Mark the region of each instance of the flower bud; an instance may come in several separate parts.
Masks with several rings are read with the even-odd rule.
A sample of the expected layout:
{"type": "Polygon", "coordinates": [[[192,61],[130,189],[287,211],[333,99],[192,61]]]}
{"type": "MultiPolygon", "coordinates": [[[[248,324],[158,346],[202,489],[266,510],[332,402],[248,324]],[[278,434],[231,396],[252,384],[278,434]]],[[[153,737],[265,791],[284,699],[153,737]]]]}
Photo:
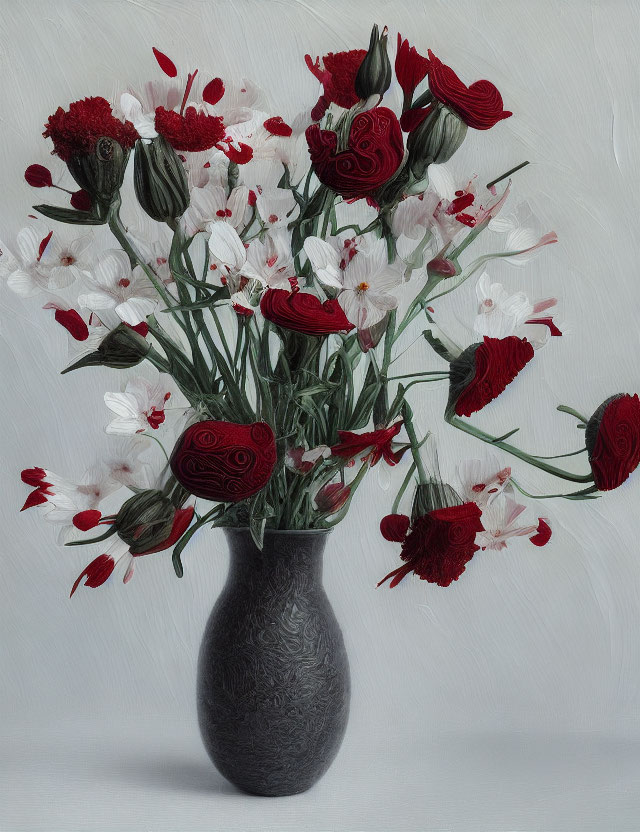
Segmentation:
{"type": "Polygon", "coordinates": [[[429,278],[437,278],[441,279],[453,277],[458,273],[458,270],[455,263],[447,258],[437,257],[427,263],[427,274],[429,278]]]}
{"type": "Polygon", "coordinates": [[[424,179],[427,175],[427,167],[434,162],[438,164],[447,162],[461,145],[466,135],[467,125],[456,115],[446,108],[435,105],[429,114],[409,135],[407,141],[407,148],[409,153],[408,166],[416,180],[424,179]]]}
{"type": "Polygon", "coordinates": [[[325,484],[317,493],[314,498],[317,509],[322,513],[331,514],[336,512],[345,505],[350,495],[351,490],[349,486],[346,486],[339,482],[325,484]]]}
{"type": "Polygon", "coordinates": [[[94,153],[74,153],[67,160],[67,165],[70,173],[81,189],[87,191],[95,201],[104,205],[109,206],[119,191],[122,184],[130,150],[125,150],[115,139],[105,136],[97,140],[94,153]]]}
{"type": "Polygon", "coordinates": [[[119,537],[128,545],[133,555],[146,552],[165,540],[171,533],[176,509],[169,498],[165,496],[158,490],[145,490],[134,495],[123,504],[116,517],[115,526],[119,537]]]}
{"type": "Polygon", "coordinates": [[[418,484],[414,496],[411,519],[412,525],[419,518],[424,516],[435,510],[459,505],[463,502],[452,486],[437,479],[431,479],[426,483],[418,484]]]}
{"type": "Polygon", "coordinates": [[[186,174],[182,163],[175,151],[163,136],[160,135],[149,141],[138,141],[135,146],[134,159],[134,184],[136,196],[141,207],[150,217],[159,222],[174,221],[182,215],[189,205],[190,200],[186,174]]]}
{"type": "Polygon", "coordinates": [[[374,25],[371,33],[369,49],[358,70],[355,80],[355,90],[357,95],[364,100],[374,95],[383,96],[390,86],[392,73],[387,51],[387,27],[384,27],[381,37],[379,33],[378,26],[374,25]]]}
{"type": "Polygon", "coordinates": [[[81,367],[94,366],[105,366],[117,369],[129,368],[138,365],[147,355],[151,346],[142,336],[131,327],[126,324],[122,323],[108,333],[99,345],[97,350],[93,351],[62,371],[62,374],[81,367]]]}

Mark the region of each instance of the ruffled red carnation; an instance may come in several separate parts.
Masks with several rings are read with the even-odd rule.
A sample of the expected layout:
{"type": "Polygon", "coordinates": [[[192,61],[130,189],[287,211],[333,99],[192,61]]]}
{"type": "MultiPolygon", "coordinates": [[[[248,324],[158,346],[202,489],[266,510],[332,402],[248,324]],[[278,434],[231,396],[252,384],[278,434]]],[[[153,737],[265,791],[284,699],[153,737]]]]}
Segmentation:
{"type": "Polygon", "coordinates": [[[275,465],[277,456],[274,435],[269,425],[263,422],[246,425],[229,422],[208,420],[197,423],[187,428],[178,441],[170,459],[171,468],[178,481],[191,493],[208,500],[223,502],[235,502],[248,498],[262,489],[267,483],[275,465]]]}
{"type": "Polygon", "coordinates": [[[441,61],[429,49],[429,88],[434,97],[452,110],[470,127],[480,130],[490,129],[499,121],[511,116],[512,112],[503,110],[503,103],[501,95],[495,86],[487,80],[476,81],[468,87],[461,81],[453,70],[441,61]]]}
{"type": "Polygon", "coordinates": [[[598,408],[589,421],[585,433],[585,441],[596,487],[603,492],[614,489],[624,482],[640,463],[640,400],[637,394],[619,394],[608,399],[598,408]]]}
{"type": "Polygon", "coordinates": [[[415,47],[409,45],[408,40],[402,38],[401,34],[398,32],[397,47],[397,51],[395,63],[395,74],[401,88],[402,88],[405,98],[410,100],[418,84],[426,77],[429,67],[429,60],[418,53],[415,47]]]}
{"type": "Polygon", "coordinates": [[[356,198],[371,195],[391,178],[402,162],[404,154],[402,130],[395,114],[387,108],[379,107],[359,114],[352,120],[347,149],[337,153],[337,136],[335,132],[320,129],[316,123],[308,127],[305,133],[314,170],[321,182],[346,198],[356,198]]]}
{"type": "Polygon", "coordinates": [[[323,85],[323,93],[312,112],[313,121],[320,121],[330,104],[334,103],[348,110],[358,102],[359,97],[355,91],[355,78],[362,62],[367,53],[366,50],[352,50],[343,52],[326,54],[322,59],[322,68],[319,57],[313,62],[310,55],[305,55],[305,61],[308,68],[323,85]]]}
{"type": "Polygon", "coordinates": [[[512,336],[500,339],[485,336],[483,343],[472,345],[450,364],[450,386],[447,416],[452,416],[454,411],[459,416],[468,416],[480,410],[504,391],[507,386],[533,357],[534,353],[533,347],[527,340],[512,336]]]}
{"type": "Polygon", "coordinates": [[[392,441],[402,428],[402,422],[398,422],[390,427],[359,434],[349,431],[338,431],[339,443],[331,447],[331,455],[346,458],[351,458],[370,448],[370,452],[361,460],[369,459],[372,466],[376,464],[382,457],[390,465],[397,464],[406,450],[406,446],[396,451],[392,450],[392,441]]]}
{"type": "Polygon", "coordinates": [[[286,329],[310,335],[321,336],[341,332],[349,331],[355,327],[347,318],[337,300],[328,300],[323,303],[313,294],[305,292],[290,292],[284,289],[269,289],[263,294],[260,304],[261,312],[266,319],[286,329]]]}
{"type": "Polygon", "coordinates": [[[263,125],[266,130],[273,135],[284,137],[290,137],[292,134],[292,128],[279,116],[275,117],[272,117],[266,120],[263,125]]]}
{"type": "Polygon", "coordinates": [[[197,111],[195,107],[187,107],[183,115],[174,111],[168,110],[163,107],[158,107],[155,112],[155,128],[169,143],[176,150],[192,152],[197,152],[207,150],[213,147],[225,137],[225,130],[222,117],[208,115],[204,112],[197,111]]]}
{"type": "Polygon", "coordinates": [[[484,529],[481,520],[481,510],[475,503],[470,502],[447,508],[436,509],[416,519],[402,546],[401,557],[405,564],[389,573],[378,585],[391,578],[390,587],[395,587],[411,570],[423,580],[445,587],[458,578],[465,570],[466,565],[480,548],[475,542],[476,534],[484,529]]]}
{"type": "Polygon", "coordinates": [[[42,136],[52,139],[54,146],[53,153],[66,161],[74,155],[90,154],[95,151],[97,141],[102,137],[107,137],[116,141],[125,149],[130,149],[139,137],[132,123],[128,121],[123,122],[113,116],[110,103],[101,97],[91,97],[71,103],[67,112],[60,107],[48,119],[42,136]]]}

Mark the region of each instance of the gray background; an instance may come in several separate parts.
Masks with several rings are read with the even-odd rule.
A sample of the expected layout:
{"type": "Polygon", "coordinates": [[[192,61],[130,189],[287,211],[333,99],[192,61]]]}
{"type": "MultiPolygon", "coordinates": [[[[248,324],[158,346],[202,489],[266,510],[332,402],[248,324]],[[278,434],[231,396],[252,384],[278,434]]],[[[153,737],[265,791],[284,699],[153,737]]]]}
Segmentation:
{"type": "MultiPolygon", "coordinates": [[[[1,289],[3,551],[0,587],[3,796],[0,800],[1,830],[469,830],[640,830],[640,654],[637,624],[640,597],[638,477],[598,502],[543,502],[534,508],[551,519],[555,536],[544,550],[521,541],[505,551],[477,554],[460,581],[446,590],[409,579],[394,591],[375,590],[375,582],[397,563],[396,549],[380,539],[376,524],[391,502],[374,473],[330,542],[325,570],[326,587],[343,627],[352,665],[353,703],[349,732],[337,761],[317,788],[300,797],[266,800],[239,795],[216,776],[200,746],[194,714],[194,672],[200,633],[226,573],[227,555],[222,532],[201,533],[185,555],[186,577],[178,582],[165,555],[149,559],[126,588],[118,580],[68,599],[69,585],[87,561],[86,552],[60,549],[35,512],[17,513],[26,493],[19,470],[37,464],[73,477],[105,446],[103,392],[118,385],[112,370],[58,376],[67,359],[66,334],[32,301],[24,302],[1,289]]],[[[572,419],[554,410],[561,401],[589,413],[610,393],[638,390],[639,109],[640,79],[637,63],[639,3],[536,0],[396,2],[169,2],[165,0],[4,3],[0,36],[1,238],[11,242],[34,195],[21,178],[27,164],[48,161],[41,125],[57,105],[159,76],[149,48],[155,44],[185,68],[198,66],[203,74],[253,78],[270,91],[275,114],[291,117],[317,93],[302,56],[365,45],[373,21],[401,30],[423,53],[430,47],[467,81],[489,77],[516,115],[487,133],[471,132],[454,165],[460,176],[497,174],[526,157],[533,162],[513,182],[517,197],[531,200],[546,230],[555,229],[561,240],[522,270],[491,267],[492,276],[535,297],[558,296],[563,339],[554,339],[501,400],[475,420],[498,434],[520,424],[522,446],[546,454],[578,448],[572,419]]],[[[452,475],[457,458],[483,452],[472,440],[442,426],[443,388],[415,398],[420,429],[436,429],[445,474],[452,475]]],[[[471,290],[438,309],[453,333],[468,344],[475,300],[471,290]]],[[[524,485],[549,492],[551,480],[513,464],[524,485]]],[[[433,359],[416,347],[404,360],[408,370],[433,359]]]]}

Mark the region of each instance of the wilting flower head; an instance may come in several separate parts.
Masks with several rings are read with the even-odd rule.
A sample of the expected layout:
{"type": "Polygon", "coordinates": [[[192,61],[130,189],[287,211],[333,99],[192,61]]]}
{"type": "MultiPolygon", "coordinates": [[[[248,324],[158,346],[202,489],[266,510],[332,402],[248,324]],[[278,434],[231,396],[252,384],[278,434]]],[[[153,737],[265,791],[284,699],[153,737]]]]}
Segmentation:
{"type": "Polygon", "coordinates": [[[269,425],[263,422],[246,425],[229,422],[208,420],[191,425],[179,439],[171,456],[170,464],[175,477],[185,489],[196,496],[209,500],[223,502],[236,502],[247,498],[261,490],[267,483],[275,465],[277,456],[274,435],[269,425]]]}
{"type": "Polygon", "coordinates": [[[319,57],[313,62],[310,55],[305,56],[306,65],[313,74],[323,84],[323,92],[311,113],[312,119],[317,122],[322,118],[330,104],[334,103],[348,110],[360,100],[355,90],[355,81],[358,70],[366,54],[366,50],[361,49],[335,53],[329,53],[322,58],[322,63],[319,57]]]}
{"type": "Polygon", "coordinates": [[[637,467],[640,462],[640,400],[637,394],[618,394],[611,397],[601,404],[589,420],[585,433],[585,441],[592,471],[597,488],[602,491],[612,490],[621,485],[637,467]]]}
{"type": "Polygon", "coordinates": [[[317,176],[323,184],[347,198],[357,198],[373,194],[395,174],[403,160],[404,150],[401,128],[395,114],[387,108],[380,107],[357,114],[352,122],[346,149],[339,151],[337,134],[329,130],[321,130],[316,123],[307,128],[306,135],[311,161],[317,176]]]}
{"type": "Polygon", "coordinates": [[[402,422],[400,421],[390,427],[359,434],[349,431],[338,431],[339,443],[331,447],[331,455],[349,459],[364,451],[370,449],[368,454],[362,457],[362,461],[369,460],[372,467],[382,458],[390,465],[397,465],[408,446],[403,447],[398,450],[393,450],[392,442],[402,428],[402,422]]]}
{"type": "Polygon", "coordinates": [[[510,117],[513,113],[503,110],[502,98],[496,87],[487,80],[476,81],[468,87],[461,81],[453,70],[441,61],[429,49],[429,89],[435,98],[458,115],[467,126],[480,130],[490,129],[500,120],[510,117]]]}
{"type": "Polygon", "coordinates": [[[306,292],[290,292],[284,289],[268,289],[262,297],[260,304],[261,312],[266,319],[286,329],[309,335],[322,336],[334,333],[349,331],[355,327],[346,317],[342,308],[337,300],[328,300],[323,303],[313,294],[306,292]]]}
{"type": "Polygon", "coordinates": [[[534,353],[533,347],[527,340],[512,336],[500,339],[485,336],[483,343],[473,344],[450,364],[450,383],[449,398],[446,410],[446,418],[452,417],[454,413],[460,416],[468,416],[480,410],[504,391],[507,386],[533,357],[534,353]]]}

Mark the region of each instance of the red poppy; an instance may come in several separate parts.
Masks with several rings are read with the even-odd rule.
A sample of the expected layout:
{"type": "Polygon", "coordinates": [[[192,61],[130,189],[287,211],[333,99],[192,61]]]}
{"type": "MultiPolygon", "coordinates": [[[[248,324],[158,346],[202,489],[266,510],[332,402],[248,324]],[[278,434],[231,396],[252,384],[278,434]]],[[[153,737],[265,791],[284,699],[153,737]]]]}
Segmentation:
{"type": "Polygon", "coordinates": [[[196,423],[188,428],[177,442],[170,461],[171,469],[178,480],[190,493],[208,500],[223,502],[235,502],[248,498],[262,489],[267,483],[275,465],[277,456],[274,435],[269,425],[263,422],[246,425],[223,421],[208,420],[196,423]]]}
{"type": "Polygon", "coordinates": [[[400,125],[394,113],[384,106],[360,113],[353,120],[349,134],[348,147],[343,151],[337,153],[337,135],[333,131],[321,130],[316,123],[307,128],[306,135],[311,160],[315,172],[322,183],[346,198],[357,198],[370,195],[389,180],[403,161],[404,147],[400,125]]]}
{"type": "Polygon", "coordinates": [[[123,122],[113,116],[110,103],[101,97],[90,97],[71,103],[67,112],[60,107],[48,118],[43,136],[52,139],[54,146],[53,152],[66,162],[73,156],[92,154],[95,150],[98,139],[104,137],[113,139],[125,149],[130,149],[139,137],[132,123],[128,121],[123,122]]]}
{"type": "Polygon", "coordinates": [[[323,303],[313,294],[305,292],[289,292],[285,289],[269,289],[263,294],[260,304],[261,312],[266,319],[286,329],[309,335],[322,336],[334,333],[349,331],[355,327],[347,318],[337,300],[328,300],[323,303]]]}
{"type": "Polygon", "coordinates": [[[323,93],[311,113],[313,121],[320,121],[331,103],[335,103],[339,106],[348,109],[355,105],[359,99],[355,89],[355,79],[359,68],[367,53],[366,50],[351,50],[343,52],[326,54],[322,59],[322,68],[318,57],[313,62],[310,55],[305,55],[305,61],[308,68],[323,85],[323,93]]]}
{"type": "Polygon", "coordinates": [[[606,491],[614,489],[621,485],[637,467],[640,462],[640,400],[637,394],[618,394],[606,400],[595,412],[588,422],[585,434],[585,441],[595,484],[599,490],[606,491]]]}
{"type": "Polygon", "coordinates": [[[390,587],[394,587],[408,574],[412,571],[423,580],[445,587],[458,578],[465,570],[466,565],[480,548],[475,542],[476,534],[484,529],[481,520],[481,510],[475,503],[470,502],[451,507],[436,509],[417,519],[402,544],[401,558],[406,564],[392,571],[379,582],[378,586],[391,578],[390,587]]]}
{"type": "Polygon", "coordinates": [[[403,447],[396,451],[392,450],[392,441],[402,428],[402,422],[400,421],[390,427],[360,434],[348,431],[338,431],[339,443],[331,447],[332,455],[349,459],[366,450],[371,449],[361,460],[365,462],[368,458],[372,467],[382,458],[391,466],[398,463],[408,446],[403,447]]]}
{"type": "Polygon", "coordinates": [[[395,64],[395,73],[397,79],[406,99],[410,101],[417,86],[427,75],[429,68],[429,61],[417,52],[416,48],[409,45],[408,40],[402,38],[401,34],[398,32],[397,45],[397,50],[395,64]]]}
{"type": "Polygon", "coordinates": [[[429,88],[434,97],[458,115],[467,126],[480,130],[490,129],[500,120],[510,117],[513,113],[503,110],[503,99],[496,87],[487,80],[476,81],[468,87],[461,81],[453,70],[441,61],[429,49],[429,88]]]}
{"type": "Polygon", "coordinates": [[[163,107],[158,107],[155,112],[155,128],[169,143],[176,150],[192,152],[204,151],[213,147],[224,138],[225,134],[223,119],[217,116],[210,116],[202,111],[197,111],[195,107],[187,107],[183,114],[168,110],[163,107]]]}
{"type": "Polygon", "coordinates": [[[452,416],[454,412],[459,416],[468,416],[480,410],[504,391],[507,386],[533,357],[534,353],[532,345],[525,339],[512,336],[500,339],[485,336],[483,343],[472,345],[450,364],[450,383],[449,400],[447,406],[447,417],[452,416]]]}

